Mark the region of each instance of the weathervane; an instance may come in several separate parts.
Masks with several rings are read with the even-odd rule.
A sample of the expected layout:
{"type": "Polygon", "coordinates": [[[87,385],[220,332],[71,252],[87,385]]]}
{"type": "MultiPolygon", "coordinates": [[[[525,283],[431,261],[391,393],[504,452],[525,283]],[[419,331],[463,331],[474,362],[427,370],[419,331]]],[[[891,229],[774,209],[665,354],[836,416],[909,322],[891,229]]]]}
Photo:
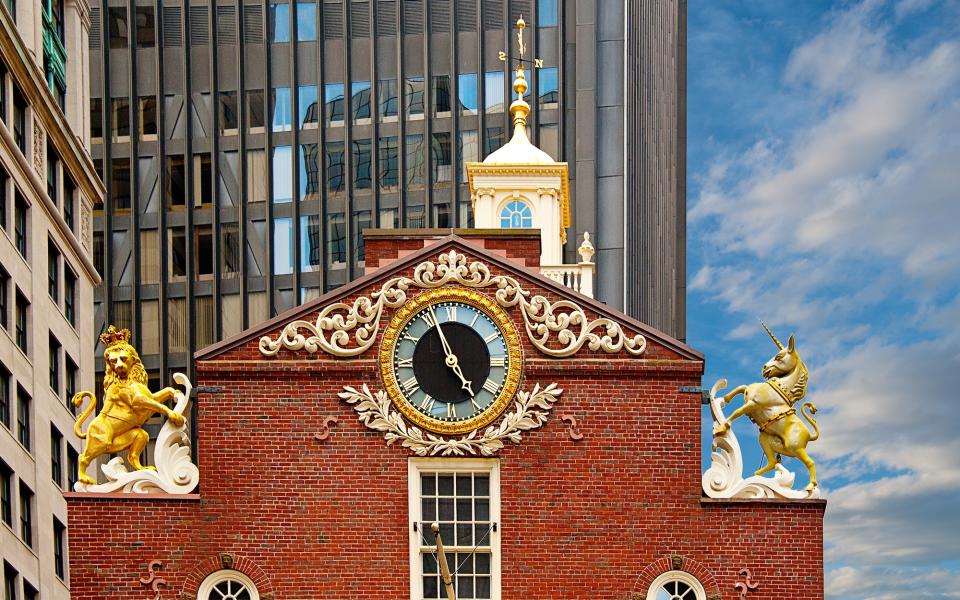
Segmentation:
{"type": "MultiPolygon", "coordinates": [[[[524,76],[524,63],[528,64],[532,68],[542,68],[543,64],[543,60],[539,58],[528,59],[524,58],[526,47],[523,36],[523,31],[525,27],[525,22],[521,14],[516,23],[519,58],[518,57],[516,66],[517,76],[514,84],[514,88],[521,100],[527,88],[524,76]],[[522,81],[523,85],[517,85],[522,81]]],[[[499,61],[506,62],[508,58],[507,51],[501,50],[498,54],[499,61]]]]}

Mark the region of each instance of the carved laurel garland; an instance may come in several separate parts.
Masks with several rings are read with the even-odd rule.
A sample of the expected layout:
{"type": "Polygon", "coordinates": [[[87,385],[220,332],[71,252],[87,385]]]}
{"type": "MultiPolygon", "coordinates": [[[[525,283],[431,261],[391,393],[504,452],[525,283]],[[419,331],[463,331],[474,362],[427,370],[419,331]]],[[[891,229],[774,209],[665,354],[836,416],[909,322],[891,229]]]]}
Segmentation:
{"type": "Polygon", "coordinates": [[[541,389],[538,383],[531,392],[518,392],[514,411],[506,414],[499,423],[487,427],[481,435],[478,429],[457,438],[444,438],[425,432],[418,427],[406,423],[399,412],[393,409],[391,401],[384,391],[371,392],[365,384],[361,391],[347,385],[339,394],[340,398],[352,405],[362,423],[370,429],[383,432],[388,445],[398,441],[404,446],[420,456],[444,456],[472,454],[490,456],[504,447],[506,441],[518,444],[521,440],[521,432],[539,428],[547,421],[549,412],[563,391],[552,383],[541,389]]]}
{"type": "Polygon", "coordinates": [[[425,261],[416,266],[413,277],[399,276],[387,280],[377,292],[355,299],[352,304],[338,302],[327,306],[319,314],[315,322],[297,320],[287,324],[276,340],[264,335],[259,342],[260,352],[266,356],[274,356],[283,348],[294,351],[304,350],[312,354],[320,350],[337,357],[357,356],[367,351],[376,340],[384,310],[398,307],[407,301],[407,291],[412,287],[430,289],[453,283],[472,288],[496,287],[495,299],[504,309],[518,306],[521,310],[527,334],[532,344],[542,352],[552,357],[565,357],[573,355],[586,345],[590,350],[614,353],[624,350],[634,355],[641,355],[646,349],[646,339],[641,335],[627,336],[617,322],[607,318],[590,319],[578,304],[567,300],[552,302],[542,295],[533,295],[514,278],[506,275],[493,275],[484,263],[477,261],[468,262],[465,255],[452,250],[438,256],[437,262],[425,261]]]}

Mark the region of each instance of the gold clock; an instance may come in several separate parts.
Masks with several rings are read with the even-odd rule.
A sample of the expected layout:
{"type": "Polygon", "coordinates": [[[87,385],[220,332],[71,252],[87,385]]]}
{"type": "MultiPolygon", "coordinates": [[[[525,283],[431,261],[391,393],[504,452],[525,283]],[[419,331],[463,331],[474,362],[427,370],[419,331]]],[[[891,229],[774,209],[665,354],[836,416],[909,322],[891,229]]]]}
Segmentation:
{"type": "Polygon", "coordinates": [[[478,291],[457,287],[426,290],[399,308],[384,332],[380,350],[380,367],[386,390],[392,402],[409,421],[427,430],[443,434],[463,434],[485,426],[497,418],[510,403],[518,389],[522,367],[522,352],[519,337],[510,316],[493,300],[478,291]]]}

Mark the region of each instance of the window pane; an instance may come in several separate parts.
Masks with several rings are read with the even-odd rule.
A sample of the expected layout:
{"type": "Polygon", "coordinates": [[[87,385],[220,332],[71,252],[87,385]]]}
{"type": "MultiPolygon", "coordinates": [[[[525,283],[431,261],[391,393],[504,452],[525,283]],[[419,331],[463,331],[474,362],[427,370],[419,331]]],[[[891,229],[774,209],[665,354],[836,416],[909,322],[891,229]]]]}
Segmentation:
{"type": "Polygon", "coordinates": [[[292,146],[278,146],[273,149],[273,157],[272,172],[273,180],[272,201],[275,203],[284,203],[292,201],[292,146]]]}
{"type": "Polygon", "coordinates": [[[237,91],[224,91],[219,93],[220,101],[220,128],[221,132],[228,131],[236,131],[239,127],[237,100],[237,91]]]}
{"type": "Polygon", "coordinates": [[[397,83],[397,79],[389,79],[387,80],[380,80],[379,85],[379,115],[381,120],[388,118],[395,118],[398,114],[398,106],[397,83]]]}
{"type": "Polygon", "coordinates": [[[436,75],[432,77],[432,109],[434,115],[449,115],[451,109],[450,92],[450,75],[436,75]]]}
{"type": "Polygon", "coordinates": [[[356,81],[351,84],[352,106],[352,111],[354,122],[366,119],[370,119],[371,115],[370,109],[371,81],[356,81]]]}
{"type": "Polygon", "coordinates": [[[129,99],[125,97],[118,97],[111,100],[111,127],[112,139],[116,140],[120,138],[128,137],[130,133],[129,99]]]}
{"type": "Polygon", "coordinates": [[[270,6],[269,19],[270,17],[270,42],[287,42],[290,40],[289,29],[289,7],[287,4],[273,3],[270,6]]]}
{"type": "Polygon", "coordinates": [[[452,181],[452,152],[449,132],[440,132],[432,135],[432,143],[431,147],[432,155],[431,159],[433,172],[432,177],[433,181],[437,183],[452,181]]]}
{"type": "Polygon", "coordinates": [[[300,266],[302,272],[312,272],[321,270],[323,257],[322,255],[321,230],[320,215],[308,215],[300,217],[301,257],[300,266]]]}
{"type": "Polygon", "coordinates": [[[379,152],[380,186],[381,190],[392,190],[396,188],[399,182],[398,141],[396,136],[389,136],[387,137],[381,137],[378,144],[379,152]]]}
{"type": "Polygon", "coordinates": [[[544,109],[557,108],[559,100],[559,76],[557,67],[542,68],[537,73],[537,83],[538,87],[540,108],[544,109]]]}
{"type": "Polygon", "coordinates": [[[157,125],[156,98],[153,96],[143,96],[139,98],[139,112],[140,124],[139,122],[141,136],[156,136],[158,132],[157,125]]]}
{"type": "Polygon", "coordinates": [[[151,48],[155,46],[154,12],[154,8],[150,6],[137,6],[135,15],[136,37],[137,46],[143,48],[151,48]]]}
{"type": "Polygon", "coordinates": [[[502,127],[489,127],[486,129],[485,150],[484,157],[492,153],[504,145],[505,142],[504,131],[502,127]]]}
{"type": "Polygon", "coordinates": [[[496,113],[503,112],[504,108],[504,75],[502,71],[488,72],[485,75],[485,109],[487,113],[496,113]]]}
{"type": "Polygon", "coordinates": [[[265,123],[264,118],[264,97],[263,90],[251,90],[247,92],[247,115],[248,127],[251,129],[263,128],[265,123]]]}
{"type": "Polygon", "coordinates": [[[299,181],[300,193],[299,198],[301,201],[312,200],[318,198],[320,190],[319,178],[320,176],[320,168],[319,145],[315,143],[300,144],[301,154],[299,168],[299,181]]]}
{"type": "Polygon", "coordinates": [[[360,139],[353,142],[353,170],[354,183],[353,187],[357,190],[370,189],[372,181],[371,177],[372,163],[372,147],[370,139],[360,139]]]}
{"type": "Polygon", "coordinates": [[[458,147],[458,159],[460,166],[460,181],[466,181],[466,162],[477,162],[479,159],[479,151],[478,132],[475,130],[462,130],[460,133],[458,147]]]}
{"type": "Polygon", "coordinates": [[[292,122],[291,115],[291,89],[288,87],[279,87],[272,90],[273,117],[271,131],[290,131],[292,122]]]}
{"type": "Polygon", "coordinates": [[[341,126],[344,119],[344,85],[340,83],[325,84],[325,97],[326,121],[328,125],[336,123],[341,126]]]}
{"type": "Polygon", "coordinates": [[[478,78],[476,73],[461,73],[458,77],[458,94],[461,114],[469,114],[467,115],[477,114],[478,108],[478,78]]]}
{"type": "Polygon", "coordinates": [[[299,123],[300,127],[303,128],[309,125],[314,127],[318,124],[320,111],[318,103],[318,93],[317,86],[313,85],[302,85],[298,87],[298,101],[299,123]]]}
{"type": "Polygon", "coordinates": [[[239,226],[235,223],[230,224],[223,224],[221,227],[221,269],[223,276],[240,273],[240,256],[239,251],[240,247],[239,226]]]}
{"type": "Polygon", "coordinates": [[[424,181],[424,169],[425,155],[423,145],[423,134],[415,134],[405,136],[406,153],[405,157],[406,181],[407,185],[423,185],[424,181]]]}
{"type": "Polygon", "coordinates": [[[297,37],[298,41],[313,41],[317,39],[317,30],[316,26],[317,20],[317,12],[316,5],[312,2],[298,2],[296,6],[297,30],[297,37]]]}
{"type": "Polygon", "coordinates": [[[424,111],[424,81],[423,77],[408,77],[405,82],[405,106],[407,116],[423,115],[424,111]]]}
{"type": "Polygon", "coordinates": [[[340,192],[344,191],[344,142],[328,142],[325,149],[326,155],[326,178],[328,191],[335,192],[340,192]]]}
{"type": "Polygon", "coordinates": [[[538,0],[537,5],[537,22],[538,26],[543,27],[557,26],[559,17],[558,12],[558,0],[538,0]]]}
{"type": "Polygon", "coordinates": [[[329,250],[329,258],[332,263],[341,263],[345,262],[346,256],[346,250],[345,246],[346,236],[345,221],[343,213],[335,213],[330,215],[329,222],[328,242],[329,250]]]}
{"type": "Polygon", "coordinates": [[[293,241],[292,220],[289,218],[276,218],[274,222],[273,254],[274,258],[273,266],[275,274],[279,275],[293,273],[293,241]]]}
{"type": "Polygon", "coordinates": [[[108,22],[110,45],[110,49],[118,49],[127,48],[128,42],[127,12],[125,7],[110,7],[108,14],[108,22]]]}

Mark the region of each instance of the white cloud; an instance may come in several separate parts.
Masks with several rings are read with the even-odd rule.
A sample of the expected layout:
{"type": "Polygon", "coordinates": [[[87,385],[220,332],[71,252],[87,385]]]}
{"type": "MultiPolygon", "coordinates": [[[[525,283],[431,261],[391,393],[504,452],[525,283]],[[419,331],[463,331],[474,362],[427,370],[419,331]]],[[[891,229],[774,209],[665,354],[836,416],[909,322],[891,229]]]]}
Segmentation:
{"type": "Polygon", "coordinates": [[[844,566],[829,572],[826,593],[830,598],[855,598],[867,600],[943,600],[960,598],[960,577],[957,573],[941,569],[931,570],[901,570],[844,566]]]}
{"type": "Polygon", "coordinates": [[[728,340],[761,339],[755,317],[768,319],[781,338],[796,330],[800,351],[811,366],[811,398],[821,409],[822,438],[811,445],[822,483],[829,488],[826,522],[827,560],[838,567],[828,570],[827,594],[834,599],[960,598],[960,536],[960,409],[956,402],[960,358],[960,34],[921,46],[894,37],[899,20],[930,8],[929,2],[869,0],[832,15],[828,26],[792,51],[782,82],[803,103],[820,106],[819,116],[800,130],[757,139],[744,153],[719,155],[699,182],[701,190],[689,213],[693,238],[701,245],[702,263],[691,278],[689,291],[729,314],[728,340]]]}

